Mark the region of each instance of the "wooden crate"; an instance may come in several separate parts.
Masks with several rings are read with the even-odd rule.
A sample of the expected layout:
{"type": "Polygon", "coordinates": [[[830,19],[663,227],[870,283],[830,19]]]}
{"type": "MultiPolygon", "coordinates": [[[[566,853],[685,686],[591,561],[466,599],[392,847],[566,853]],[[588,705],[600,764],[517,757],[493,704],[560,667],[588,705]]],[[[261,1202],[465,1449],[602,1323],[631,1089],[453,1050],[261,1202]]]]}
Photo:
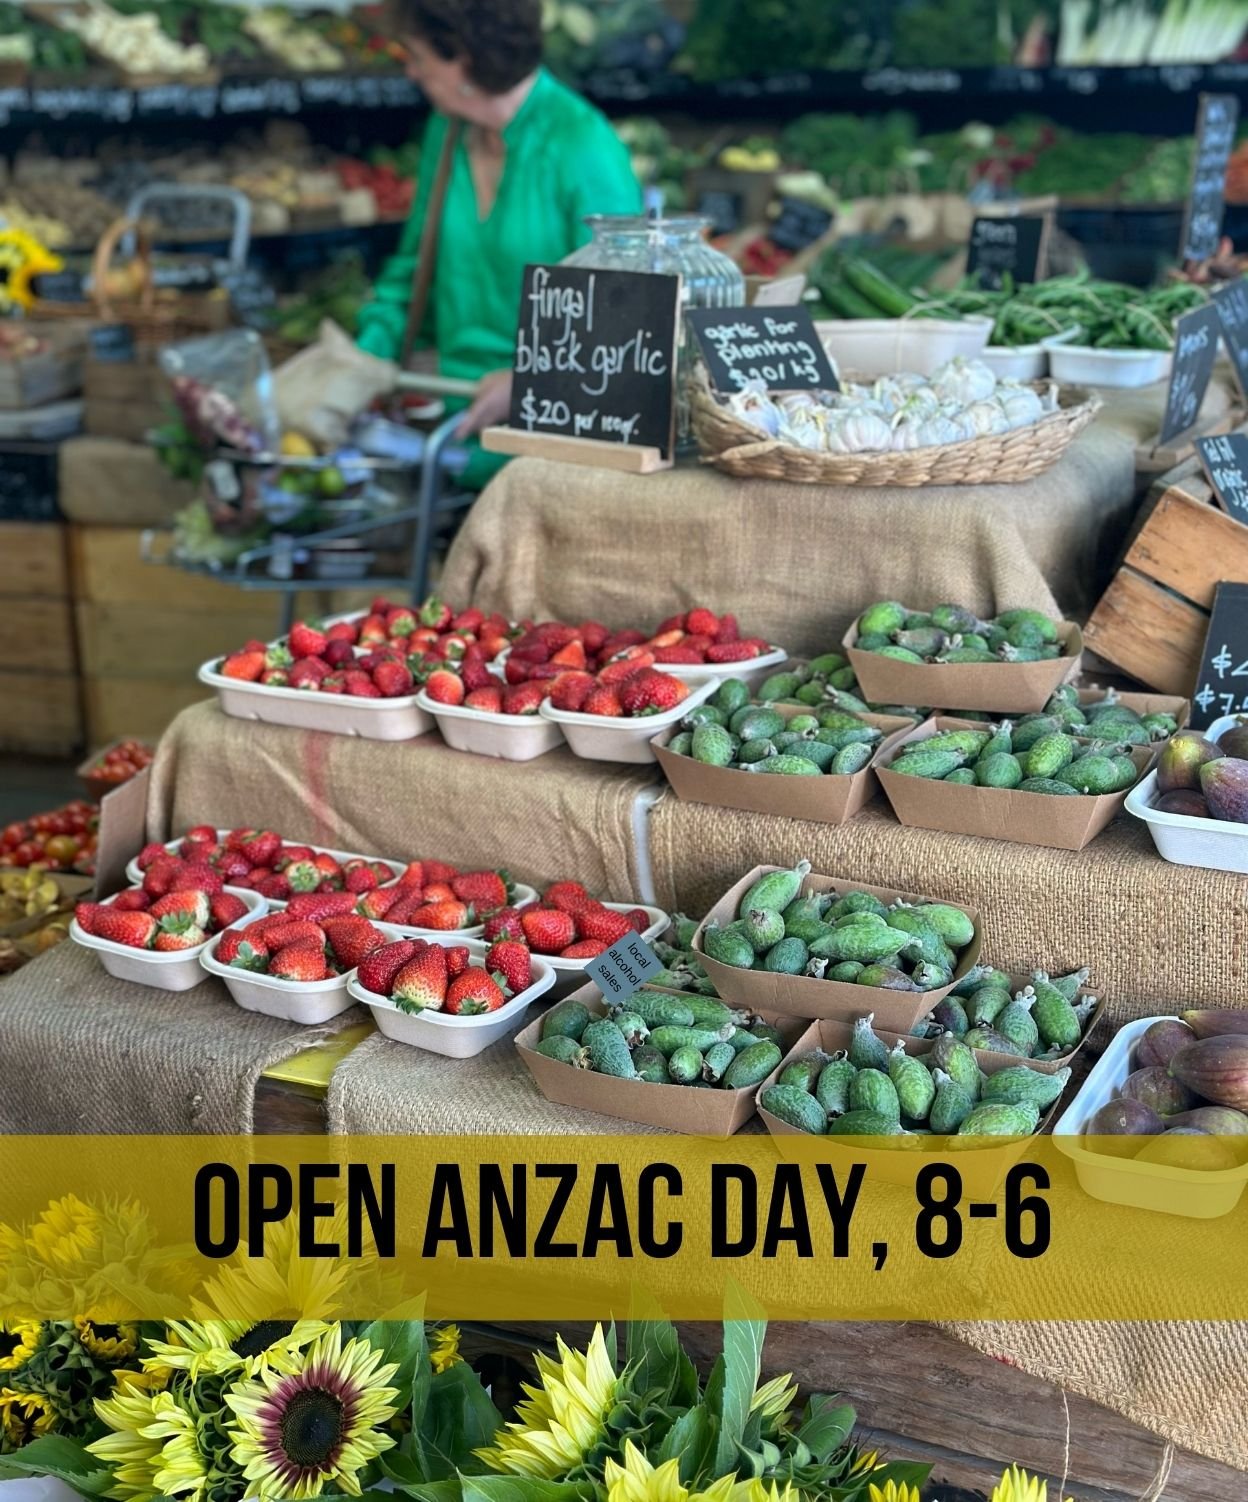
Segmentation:
{"type": "Polygon", "coordinates": [[[75,339],[53,336],[51,347],[37,354],[17,359],[0,359],[0,408],[11,411],[29,409],[76,394],[82,388],[85,339],[85,334],[75,339]]]}
{"type": "Polygon", "coordinates": [[[79,602],[76,606],[79,646],[83,675],[93,679],[124,678],[193,681],[202,662],[238,647],[253,636],[264,640],[277,634],[276,599],[244,593],[243,597],[251,606],[250,612],[227,615],[224,619],[205,611],[191,612],[166,606],[79,602]]]}
{"type": "Polygon", "coordinates": [[[1192,695],[1216,587],[1221,580],[1248,581],[1248,529],[1213,505],[1210,488],[1201,474],[1191,474],[1165,487],[1145,516],[1130,545],[1122,565],[1084,628],[1085,645],[1098,657],[1161,693],[1192,695]]]}
{"type": "Polygon", "coordinates": [[[76,654],[72,617],[69,603],[63,599],[15,595],[0,597],[0,670],[73,675],[76,671],[76,654]]]}
{"type": "Polygon", "coordinates": [[[72,755],[82,744],[82,722],[79,681],[75,675],[9,671],[0,667],[0,751],[63,757],[72,755]]]}
{"type": "Polygon", "coordinates": [[[23,522],[0,522],[0,595],[14,595],[63,598],[69,594],[65,528],[57,523],[23,522]]]}
{"type": "Polygon", "coordinates": [[[182,709],[211,696],[210,691],[193,679],[182,677],[169,679],[132,677],[89,678],[82,679],[87,739],[92,746],[102,746],[121,738],[134,737],[154,742],[182,709]]]}
{"type": "Polygon", "coordinates": [[[118,438],[142,443],[148,431],[166,421],[172,396],[168,381],[157,363],[155,350],[140,349],[138,357],[133,363],[101,362],[88,357],[84,364],[85,430],[91,436],[118,438]]]}

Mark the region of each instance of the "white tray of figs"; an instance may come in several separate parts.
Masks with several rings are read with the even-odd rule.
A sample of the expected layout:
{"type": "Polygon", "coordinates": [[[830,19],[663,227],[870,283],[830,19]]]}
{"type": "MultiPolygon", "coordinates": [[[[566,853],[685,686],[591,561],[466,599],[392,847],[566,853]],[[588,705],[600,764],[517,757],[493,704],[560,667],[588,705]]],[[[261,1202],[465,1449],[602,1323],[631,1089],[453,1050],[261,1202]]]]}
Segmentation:
{"type": "Polygon", "coordinates": [[[1172,863],[1236,873],[1248,873],[1248,716],[1227,716],[1214,722],[1206,732],[1181,731],[1164,747],[1155,770],[1137,784],[1124,803],[1127,811],[1146,824],[1159,855],[1172,863]],[[1218,764],[1210,748],[1225,745],[1226,768],[1202,776],[1202,767],[1218,764]],[[1179,756],[1177,748],[1187,746],[1189,755],[1179,756]]]}

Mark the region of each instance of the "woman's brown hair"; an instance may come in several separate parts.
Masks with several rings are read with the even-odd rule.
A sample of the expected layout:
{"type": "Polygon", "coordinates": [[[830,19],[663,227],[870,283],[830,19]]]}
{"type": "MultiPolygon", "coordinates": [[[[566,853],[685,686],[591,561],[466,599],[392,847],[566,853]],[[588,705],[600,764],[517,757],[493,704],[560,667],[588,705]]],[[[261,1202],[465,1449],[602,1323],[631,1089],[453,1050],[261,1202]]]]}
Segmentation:
{"type": "Polygon", "coordinates": [[[529,76],[540,65],[542,54],[542,0],[398,0],[395,9],[400,32],[419,37],[444,59],[463,59],[471,80],[489,94],[505,94],[529,76]]]}

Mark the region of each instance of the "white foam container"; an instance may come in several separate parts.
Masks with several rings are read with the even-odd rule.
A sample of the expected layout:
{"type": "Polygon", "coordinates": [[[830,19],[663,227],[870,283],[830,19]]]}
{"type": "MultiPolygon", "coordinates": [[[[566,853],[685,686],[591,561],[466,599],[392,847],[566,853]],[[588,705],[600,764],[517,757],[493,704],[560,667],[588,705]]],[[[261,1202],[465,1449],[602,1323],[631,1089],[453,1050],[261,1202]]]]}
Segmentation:
{"type": "Polygon", "coordinates": [[[1204,733],[1206,738],[1219,744],[1223,736],[1227,731],[1248,726],[1248,715],[1240,714],[1229,714],[1215,720],[1204,733]]]}
{"type": "Polygon", "coordinates": [[[387,741],[414,739],[434,729],[433,718],[417,706],[417,694],[387,699],[368,699],[231,680],[215,670],[214,665],[222,659],[215,657],[199,667],[198,680],[216,691],[223,712],[233,717],[277,725],[387,741]]]}
{"type": "Polygon", "coordinates": [[[1159,796],[1157,784],[1158,773],[1154,770],[1138,783],[1125,802],[1126,811],[1146,823],[1158,853],[1165,860],[1176,864],[1237,873],[1248,873],[1248,825],[1164,812],[1156,807],[1159,796]]]}
{"type": "Polygon", "coordinates": [[[753,689],[788,660],[787,650],[773,646],[771,651],[756,658],[738,662],[717,664],[656,664],[655,669],[690,683],[700,682],[709,677],[714,679],[717,685],[730,678],[739,678],[753,689]]]}
{"type": "Polygon", "coordinates": [[[1060,384],[1125,388],[1137,388],[1163,380],[1169,376],[1173,358],[1172,351],[1100,349],[1069,344],[1060,335],[1042,342],[1048,351],[1050,376],[1060,384]]]}
{"type": "MultiPolygon", "coordinates": [[[[539,956],[550,965],[555,973],[554,994],[552,999],[560,999],[586,983],[586,970],[596,957],[581,959],[564,959],[557,956],[539,956]]],[[[603,906],[613,911],[624,914],[636,909],[646,912],[650,920],[641,936],[648,944],[661,935],[670,927],[670,916],[662,910],[642,903],[626,903],[604,902],[603,906]]]]}
{"type": "Polygon", "coordinates": [[[573,753],[585,759],[637,764],[653,763],[657,760],[650,742],[660,731],[680,721],[689,711],[710,697],[723,679],[704,678],[699,682],[690,681],[691,691],[684,701],[672,709],[656,715],[631,718],[610,718],[558,710],[545,700],[540,707],[540,716],[559,725],[573,753]]]}
{"type": "MultiPolygon", "coordinates": [[[[406,868],[404,863],[377,856],[368,856],[331,849],[315,845],[308,845],[314,853],[328,854],[341,864],[349,860],[365,860],[371,863],[375,861],[390,868],[393,873],[392,881],[380,884],[387,887],[401,875],[406,868]]],[[[141,885],[144,872],[139,868],[136,856],[125,867],[125,876],[134,884],[141,885]]],[[[166,843],[164,848],[172,854],[177,855],[185,835],[166,843]]],[[[222,842],[230,831],[226,829],[217,829],[218,840],[222,842]]],[[[243,894],[251,889],[228,886],[229,890],[243,894]]],[[[283,844],[298,844],[303,842],[283,840],[283,844]]],[[[270,906],[277,907],[283,904],[273,902],[270,906]]]]}
{"type": "Polygon", "coordinates": [[[558,726],[538,715],[511,715],[436,703],[423,691],[417,696],[420,708],[432,715],[445,742],[454,749],[484,756],[512,761],[527,761],[543,755],[563,743],[564,737],[558,726]]]}
{"type": "Polygon", "coordinates": [[[1044,378],[1050,371],[1050,346],[1071,343],[1078,333],[1078,329],[1069,329],[1042,342],[1021,346],[986,346],[978,358],[992,370],[999,380],[1034,381],[1044,378]]]}
{"type": "MultiPolygon", "coordinates": [[[[350,999],[368,1007],[380,1032],[392,1040],[450,1058],[462,1059],[476,1056],[490,1046],[520,1029],[531,1003],[549,991],[556,981],[551,963],[543,956],[531,955],[532,984],[494,1012],[471,1016],[459,1016],[433,1011],[405,1013],[390,1000],[364,988],[353,971],[347,980],[350,999]]],[[[455,936],[429,934],[423,936],[447,949],[463,942],[455,936]]],[[[491,945],[473,941],[467,945],[475,962],[483,961],[491,945]]],[[[409,932],[382,924],[381,929],[394,939],[409,937],[409,932]]]]}
{"type": "Polygon", "coordinates": [[[240,1008],[281,1020],[303,1025],[316,1025],[331,1020],[355,1004],[346,986],[351,972],[317,982],[296,982],[253,972],[219,962],[214,955],[218,943],[215,939],[198,957],[203,970],[222,979],[233,1000],[240,1008]]]}
{"type": "Polygon", "coordinates": [[[856,376],[874,377],[898,373],[913,373],[928,377],[943,364],[957,356],[976,358],[984,352],[994,321],[988,317],[974,316],[963,319],[888,318],[853,320],[820,320],[814,325],[826,349],[838,369],[856,376]]]}
{"type": "Polygon", "coordinates": [[[1224,1170],[1203,1171],[1117,1158],[1087,1150],[1080,1143],[1088,1121],[1097,1109],[1116,1098],[1134,1067],[1134,1057],[1140,1038],[1159,1017],[1149,1017],[1130,1022],[1121,1027],[1053,1129],[1055,1144],[1074,1164],[1080,1185],[1089,1196],[1106,1202],[1191,1218],[1215,1218],[1228,1214],[1238,1204],[1248,1179],[1248,1164],[1224,1170]]]}
{"type": "MultiPolygon", "coordinates": [[[[168,952],[137,949],[87,934],[74,918],[69,929],[70,937],[81,946],[96,952],[105,971],[116,978],[147,987],[177,992],[189,990],[203,981],[201,958],[216,942],[219,935],[192,949],[168,952]]],[[[223,932],[254,922],[269,913],[269,904],[261,894],[242,889],[230,889],[249,907],[247,916],[228,926],[223,932]]],[[[115,898],[106,899],[106,905],[111,905],[115,898]]]]}
{"type": "MultiPolygon", "coordinates": [[[[457,944],[480,938],[484,931],[485,922],[462,929],[454,930],[432,930],[398,924],[379,923],[382,927],[393,930],[402,937],[419,937],[444,940],[448,943],[457,944]]],[[[508,905],[517,907],[537,900],[539,894],[536,889],[522,883],[515,883],[508,905]]]]}

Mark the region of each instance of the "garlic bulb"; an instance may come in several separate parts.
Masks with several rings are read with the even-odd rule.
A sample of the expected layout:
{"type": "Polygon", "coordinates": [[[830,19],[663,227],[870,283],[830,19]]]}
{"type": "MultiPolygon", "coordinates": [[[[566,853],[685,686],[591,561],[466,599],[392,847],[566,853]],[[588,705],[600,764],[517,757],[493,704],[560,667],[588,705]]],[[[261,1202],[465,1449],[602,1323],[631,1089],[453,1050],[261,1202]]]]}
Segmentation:
{"type": "Polygon", "coordinates": [[[993,371],[982,362],[958,356],[936,371],[931,383],[938,395],[943,399],[956,400],[965,405],[991,397],[995,392],[997,383],[993,371]]]}
{"type": "Polygon", "coordinates": [[[887,451],[892,445],[892,431],[888,422],[871,411],[859,410],[848,413],[840,427],[840,433],[850,452],[887,451]]]}
{"type": "Polygon", "coordinates": [[[962,418],[966,426],[970,428],[973,436],[982,436],[1003,433],[1009,429],[1009,424],[999,402],[992,400],[976,401],[962,410],[962,418]]]}
{"type": "Polygon", "coordinates": [[[1011,430],[1035,423],[1043,414],[1043,406],[1037,394],[1030,389],[1019,387],[1016,389],[1004,390],[999,394],[997,399],[1008,426],[1011,430]]]}

